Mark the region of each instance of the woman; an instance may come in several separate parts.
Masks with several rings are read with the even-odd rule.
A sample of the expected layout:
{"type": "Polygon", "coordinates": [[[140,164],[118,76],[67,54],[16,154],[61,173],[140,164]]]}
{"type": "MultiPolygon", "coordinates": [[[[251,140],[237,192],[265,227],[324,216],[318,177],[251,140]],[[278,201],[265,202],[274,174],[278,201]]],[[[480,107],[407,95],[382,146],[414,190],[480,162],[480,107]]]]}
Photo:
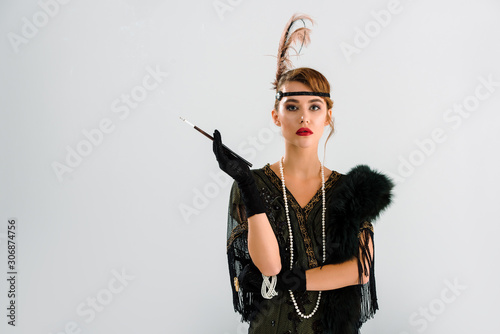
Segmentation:
{"type": "Polygon", "coordinates": [[[390,203],[392,183],[387,177],[360,164],[344,175],[324,167],[317,156],[318,145],[326,125],[331,127],[330,137],[333,131],[332,106],[329,83],[321,73],[309,68],[289,69],[288,49],[296,40],[307,45],[310,31],[304,27],[290,33],[293,23],[310,17],[294,15],[288,23],[281,39],[278,56],[278,69],[274,84],[276,99],[272,115],[275,124],[280,127],[285,141],[285,154],[279,161],[251,171],[244,162],[233,157],[224,150],[220,133],[215,129],[213,149],[220,167],[235,180],[230,193],[227,250],[235,310],[242,314],[242,320],[250,322],[249,333],[358,333],[360,326],[378,310],[375,288],[374,269],[373,227],[370,222],[390,203]]]}

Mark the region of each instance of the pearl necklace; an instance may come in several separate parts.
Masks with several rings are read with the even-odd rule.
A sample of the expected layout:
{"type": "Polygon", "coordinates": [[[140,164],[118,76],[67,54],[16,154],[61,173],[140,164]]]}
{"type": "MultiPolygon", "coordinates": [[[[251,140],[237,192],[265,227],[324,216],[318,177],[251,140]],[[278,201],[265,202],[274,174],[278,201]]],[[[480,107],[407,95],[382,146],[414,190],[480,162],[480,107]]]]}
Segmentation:
{"type": "MultiPolygon", "coordinates": [[[[280,160],[280,169],[282,185],[284,202],[287,221],[289,231],[290,253],[290,270],[292,270],[293,264],[293,237],[290,219],[289,216],[289,211],[286,192],[284,175],[283,170],[283,162],[284,156],[280,160]]],[[[325,223],[325,213],[326,209],[325,202],[325,184],[324,169],[324,165],[321,164],[322,190],[322,236],[323,258],[323,264],[326,260],[325,223]]],[[[319,307],[321,296],[321,291],[318,292],[318,298],[315,307],[311,313],[307,315],[302,313],[299,308],[293,293],[290,289],[289,291],[290,295],[296,311],[299,316],[303,318],[307,319],[311,317],[315,314],[319,307]]]]}

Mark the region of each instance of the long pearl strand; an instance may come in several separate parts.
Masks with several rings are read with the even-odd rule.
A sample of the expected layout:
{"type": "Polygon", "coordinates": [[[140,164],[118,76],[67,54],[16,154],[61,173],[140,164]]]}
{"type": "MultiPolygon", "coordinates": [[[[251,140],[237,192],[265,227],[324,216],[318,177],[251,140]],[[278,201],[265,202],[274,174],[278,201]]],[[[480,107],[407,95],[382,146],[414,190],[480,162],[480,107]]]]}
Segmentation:
{"type": "MultiPolygon", "coordinates": [[[[289,231],[290,253],[290,271],[293,267],[293,237],[290,219],[289,216],[289,211],[286,193],[285,182],[283,170],[283,162],[284,156],[280,160],[280,170],[282,183],[283,195],[287,220],[288,227],[289,231]]],[[[322,190],[322,236],[323,258],[323,263],[325,262],[326,258],[325,216],[326,207],[325,202],[325,187],[324,166],[325,165],[321,164],[322,190]]],[[[318,298],[315,307],[311,313],[307,315],[302,313],[299,308],[293,293],[290,289],[289,291],[290,295],[295,308],[299,316],[306,319],[312,317],[316,312],[318,310],[321,298],[321,291],[318,292],[318,298]]]]}

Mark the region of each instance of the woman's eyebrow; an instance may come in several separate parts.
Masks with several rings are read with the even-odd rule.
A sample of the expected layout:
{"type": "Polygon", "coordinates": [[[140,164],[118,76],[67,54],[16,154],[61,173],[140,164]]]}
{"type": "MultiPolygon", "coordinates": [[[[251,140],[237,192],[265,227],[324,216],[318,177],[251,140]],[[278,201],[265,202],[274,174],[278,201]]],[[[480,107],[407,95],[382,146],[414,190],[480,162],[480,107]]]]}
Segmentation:
{"type": "MultiPolygon", "coordinates": [[[[314,103],[317,102],[324,103],[324,101],[323,100],[319,98],[314,98],[316,99],[312,99],[306,102],[310,103],[314,103]]],[[[299,103],[299,100],[291,98],[288,98],[284,103],[290,102],[293,103],[299,103]]]]}

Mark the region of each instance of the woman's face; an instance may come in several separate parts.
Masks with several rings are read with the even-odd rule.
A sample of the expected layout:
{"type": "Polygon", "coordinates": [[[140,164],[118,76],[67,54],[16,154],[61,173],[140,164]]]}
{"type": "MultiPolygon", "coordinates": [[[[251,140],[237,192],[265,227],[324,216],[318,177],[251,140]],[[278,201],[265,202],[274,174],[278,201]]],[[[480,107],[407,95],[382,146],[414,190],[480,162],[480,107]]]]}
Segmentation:
{"type": "MultiPolygon", "coordinates": [[[[325,101],[322,97],[305,95],[303,96],[291,96],[283,97],[279,104],[279,110],[272,110],[272,116],[276,125],[281,127],[284,139],[294,145],[304,148],[309,147],[313,145],[317,146],[322,136],[324,129],[329,123],[329,119],[332,113],[331,109],[327,110],[327,106],[325,101]]],[[[300,82],[293,81],[284,84],[281,88],[281,92],[311,91],[311,89],[300,82]]]]}

